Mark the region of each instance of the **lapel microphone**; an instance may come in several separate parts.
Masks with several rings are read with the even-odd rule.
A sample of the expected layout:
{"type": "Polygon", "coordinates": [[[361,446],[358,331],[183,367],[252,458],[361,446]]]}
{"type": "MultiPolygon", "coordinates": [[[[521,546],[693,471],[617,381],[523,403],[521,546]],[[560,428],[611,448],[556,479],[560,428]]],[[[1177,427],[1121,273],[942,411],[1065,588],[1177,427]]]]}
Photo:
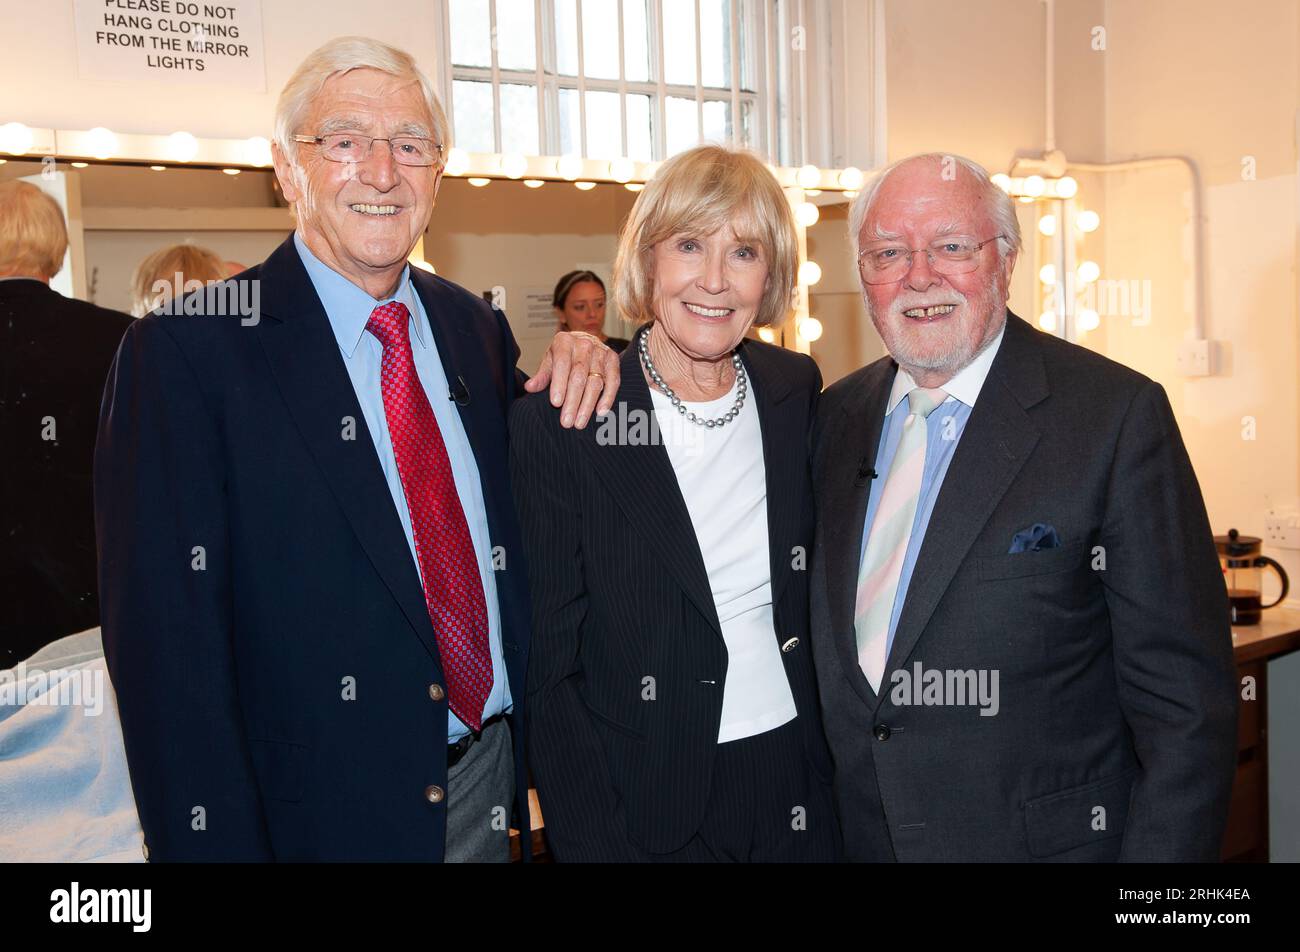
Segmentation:
{"type": "Polygon", "coordinates": [[[464,407],[470,405],[470,394],[467,386],[462,376],[458,375],[454,383],[449,389],[449,400],[454,401],[459,407],[464,407]]]}
{"type": "Polygon", "coordinates": [[[863,456],[859,463],[854,485],[857,487],[865,486],[870,480],[874,480],[877,476],[875,469],[869,465],[869,457],[863,456]]]}

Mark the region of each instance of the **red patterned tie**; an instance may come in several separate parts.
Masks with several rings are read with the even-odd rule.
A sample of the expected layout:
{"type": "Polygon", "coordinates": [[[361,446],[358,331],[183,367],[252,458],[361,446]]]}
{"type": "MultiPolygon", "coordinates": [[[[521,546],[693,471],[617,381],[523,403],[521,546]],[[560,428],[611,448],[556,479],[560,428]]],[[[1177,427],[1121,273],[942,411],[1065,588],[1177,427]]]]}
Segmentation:
{"type": "Polygon", "coordinates": [[[415,368],[409,337],[409,311],[404,304],[393,302],[375,308],[365,328],[382,344],[381,387],[386,420],[409,512],[428,613],[436,635],[452,712],[473,731],[481,731],[482,712],[493,684],[486,604],[476,556],[441,432],[415,368]]]}

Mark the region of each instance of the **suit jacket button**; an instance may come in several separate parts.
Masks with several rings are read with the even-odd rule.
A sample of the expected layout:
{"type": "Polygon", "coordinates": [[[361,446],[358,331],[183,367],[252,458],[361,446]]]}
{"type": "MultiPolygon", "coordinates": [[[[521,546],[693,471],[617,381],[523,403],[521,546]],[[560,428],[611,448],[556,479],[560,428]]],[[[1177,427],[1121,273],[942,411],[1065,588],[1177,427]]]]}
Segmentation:
{"type": "Polygon", "coordinates": [[[440,786],[432,785],[425,789],[425,797],[430,803],[437,804],[442,802],[445,798],[445,792],[440,786]]]}
{"type": "Polygon", "coordinates": [[[432,700],[439,702],[445,699],[445,692],[441,685],[434,683],[429,686],[429,694],[432,700]]]}
{"type": "Polygon", "coordinates": [[[800,639],[797,637],[793,637],[782,643],[781,650],[783,653],[787,653],[793,650],[800,643],[800,639]]]}
{"type": "Polygon", "coordinates": [[[878,741],[885,742],[891,737],[891,730],[887,725],[881,724],[877,724],[874,728],[874,735],[878,741]]]}

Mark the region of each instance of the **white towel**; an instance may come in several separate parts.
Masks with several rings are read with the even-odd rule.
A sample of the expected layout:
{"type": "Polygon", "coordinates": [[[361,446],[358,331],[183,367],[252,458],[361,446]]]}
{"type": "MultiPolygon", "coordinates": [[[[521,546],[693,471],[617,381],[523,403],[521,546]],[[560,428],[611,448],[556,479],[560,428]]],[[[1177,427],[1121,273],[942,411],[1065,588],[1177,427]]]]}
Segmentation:
{"type": "Polygon", "coordinates": [[[143,839],[131,788],[115,698],[104,660],[98,628],[53,642],[13,669],[0,671],[0,862],[142,862],[143,839]]]}

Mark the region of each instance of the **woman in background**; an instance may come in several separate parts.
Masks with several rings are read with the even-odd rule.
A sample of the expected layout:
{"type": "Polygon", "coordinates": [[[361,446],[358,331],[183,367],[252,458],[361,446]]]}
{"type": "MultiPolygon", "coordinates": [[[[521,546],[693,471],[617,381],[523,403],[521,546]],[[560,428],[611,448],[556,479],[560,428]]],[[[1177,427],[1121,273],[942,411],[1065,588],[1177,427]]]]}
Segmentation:
{"type": "Polygon", "coordinates": [[[142,317],[176,297],[215,281],[225,280],[229,273],[228,263],[215,252],[203,247],[190,244],[178,244],[155,251],[141,262],[134,273],[131,284],[132,300],[132,313],[137,317],[142,317]]]}
{"type": "Polygon", "coordinates": [[[560,330],[588,333],[598,338],[617,353],[622,353],[629,343],[627,339],[607,337],[603,330],[606,305],[606,288],[600,277],[590,270],[570,271],[559,279],[553,292],[553,304],[560,330]]]}

